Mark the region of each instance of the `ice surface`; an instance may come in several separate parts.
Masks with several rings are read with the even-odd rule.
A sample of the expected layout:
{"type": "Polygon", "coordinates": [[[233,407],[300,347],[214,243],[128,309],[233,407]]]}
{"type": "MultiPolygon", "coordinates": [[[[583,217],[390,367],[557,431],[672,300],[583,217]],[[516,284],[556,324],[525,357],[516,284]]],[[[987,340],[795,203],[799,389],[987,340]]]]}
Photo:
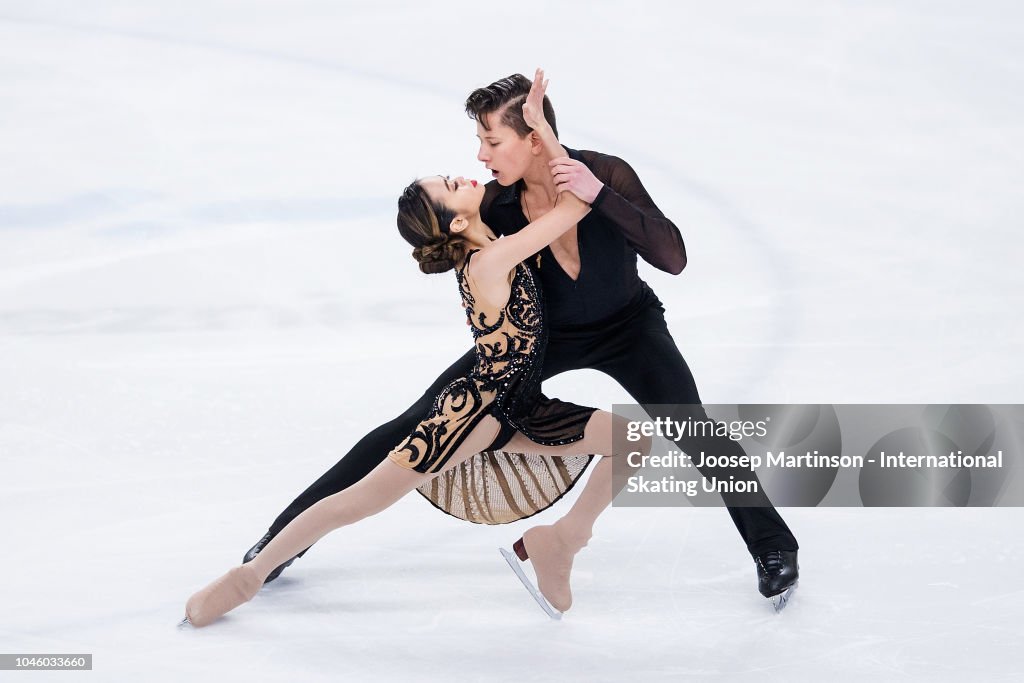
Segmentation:
{"type": "MultiPolygon", "coordinates": [[[[929,680],[1020,680],[1023,596],[1020,510],[783,510],[801,545],[802,588],[779,617],[755,591],[754,568],[724,510],[612,509],[603,518],[574,575],[575,606],[560,623],[542,616],[495,550],[515,540],[528,524],[482,529],[434,513],[418,496],[324,540],[251,603],[202,632],[175,630],[187,596],[236,562],[286,504],[372,427],[399,413],[469,344],[452,278],[420,276],[394,228],[394,199],[412,177],[441,172],[485,179],[461,104],[468,90],[513,72],[546,67],[564,142],[625,157],[687,240],[690,262],[682,277],[642,269],[667,306],[670,327],[708,402],[1021,403],[1022,284],[1024,10],[1014,3],[830,2],[716,3],[179,2],[0,2],[0,548],[0,651],[94,653],[94,680],[929,680]]],[[[583,371],[548,382],[548,394],[605,407],[629,397],[604,376],[583,371]]]]}

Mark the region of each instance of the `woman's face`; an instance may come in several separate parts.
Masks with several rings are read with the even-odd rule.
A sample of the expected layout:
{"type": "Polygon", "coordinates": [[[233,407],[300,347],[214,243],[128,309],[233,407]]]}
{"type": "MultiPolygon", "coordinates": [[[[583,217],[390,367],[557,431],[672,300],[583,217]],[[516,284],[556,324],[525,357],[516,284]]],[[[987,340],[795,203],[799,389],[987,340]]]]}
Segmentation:
{"type": "Polygon", "coordinates": [[[480,145],[477,157],[491,173],[491,177],[497,180],[500,185],[505,186],[513,185],[524,176],[533,159],[531,137],[520,138],[515,130],[501,123],[500,111],[488,114],[484,117],[491,130],[487,130],[478,120],[477,125],[477,135],[480,145]]]}
{"type": "Polygon", "coordinates": [[[430,176],[419,181],[421,186],[431,199],[447,207],[455,213],[457,217],[466,217],[478,214],[485,190],[484,184],[460,176],[453,178],[449,176],[430,176]]]}

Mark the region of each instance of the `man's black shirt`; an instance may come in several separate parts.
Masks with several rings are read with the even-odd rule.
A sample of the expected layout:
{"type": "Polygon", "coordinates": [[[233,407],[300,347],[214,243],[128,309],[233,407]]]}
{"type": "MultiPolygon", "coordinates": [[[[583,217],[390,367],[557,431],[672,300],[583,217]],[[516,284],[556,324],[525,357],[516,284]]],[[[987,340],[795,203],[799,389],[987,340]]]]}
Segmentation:
{"type": "MultiPolygon", "coordinates": [[[[622,159],[597,152],[567,149],[570,157],[584,163],[604,185],[592,204],[592,210],[578,225],[577,235],[580,259],[580,274],[574,282],[558,264],[548,246],[539,253],[539,262],[535,255],[527,262],[541,278],[550,330],[555,331],[595,325],[656,298],[650,288],[639,276],[637,270],[637,254],[656,268],[674,274],[679,273],[686,265],[685,247],[679,230],[657,207],[630,166],[622,159]]],[[[529,224],[519,202],[524,181],[505,187],[492,180],[487,185],[481,208],[481,218],[498,235],[513,234],[529,224]]]]}

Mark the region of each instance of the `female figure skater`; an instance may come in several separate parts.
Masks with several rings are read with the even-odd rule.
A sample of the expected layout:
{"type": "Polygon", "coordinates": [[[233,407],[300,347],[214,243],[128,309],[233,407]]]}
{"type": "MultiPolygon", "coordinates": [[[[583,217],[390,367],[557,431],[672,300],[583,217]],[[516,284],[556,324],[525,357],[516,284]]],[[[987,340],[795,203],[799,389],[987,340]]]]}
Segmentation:
{"type": "MultiPolygon", "coordinates": [[[[271,571],[333,530],[384,510],[415,488],[445,512],[476,522],[501,523],[524,518],[550,506],[576,482],[594,453],[610,456],[651,447],[649,441],[630,444],[629,448],[613,446],[613,414],[544,397],[539,388],[546,333],[541,291],[524,262],[566,232],[589,212],[589,206],[569,192],[560,193],[555,208],[516,234],[498,240],[479,215],[485,187],[473,180],[436,176],[411,183],[399,200],[398,228],[402,236],[414,247],[413,254],[425,274],[454,270],[475,342],[477,358],[472,373],[449,384],[439,393],[429,414],[370,474],[352,486],[316,503],[290,522],[253,561],[236,567],[188,599],[185,621],[199,628],[254,597],[271,571]]],[[[551,525],[531,527],[513,546],[515,554],[502,552],[545,611],[555,619],[571,606],[570,574],[574,555],[588,543],[596,517],[612,502],[613,490],[611,457],[600,459],[582,493],[566,515],[551,525]],[[529,560],[535,569],[540,596],[533,590],[517,562],[529,560]]],[[[522,112],[535,133],[534,153],[558,158],[564,153],[541,109],[546,83],[539,69],[522,112]]]]}

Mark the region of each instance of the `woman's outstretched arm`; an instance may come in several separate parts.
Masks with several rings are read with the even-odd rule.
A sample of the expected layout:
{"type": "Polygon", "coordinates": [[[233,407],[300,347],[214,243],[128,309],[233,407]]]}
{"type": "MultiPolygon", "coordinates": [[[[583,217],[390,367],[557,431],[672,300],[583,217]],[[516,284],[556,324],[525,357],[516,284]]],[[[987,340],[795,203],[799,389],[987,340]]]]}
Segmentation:
{"type": "Polygon", "coordinates": [[[515,234],[504,237],[494,242],[479,254],[475,260],[478,268],[497,273],[508,273],[519,263],[528,258],[556,240],[574,226],[591,211],[589,206],[570,192],[559,194],[553,209],[515,234]]]}

